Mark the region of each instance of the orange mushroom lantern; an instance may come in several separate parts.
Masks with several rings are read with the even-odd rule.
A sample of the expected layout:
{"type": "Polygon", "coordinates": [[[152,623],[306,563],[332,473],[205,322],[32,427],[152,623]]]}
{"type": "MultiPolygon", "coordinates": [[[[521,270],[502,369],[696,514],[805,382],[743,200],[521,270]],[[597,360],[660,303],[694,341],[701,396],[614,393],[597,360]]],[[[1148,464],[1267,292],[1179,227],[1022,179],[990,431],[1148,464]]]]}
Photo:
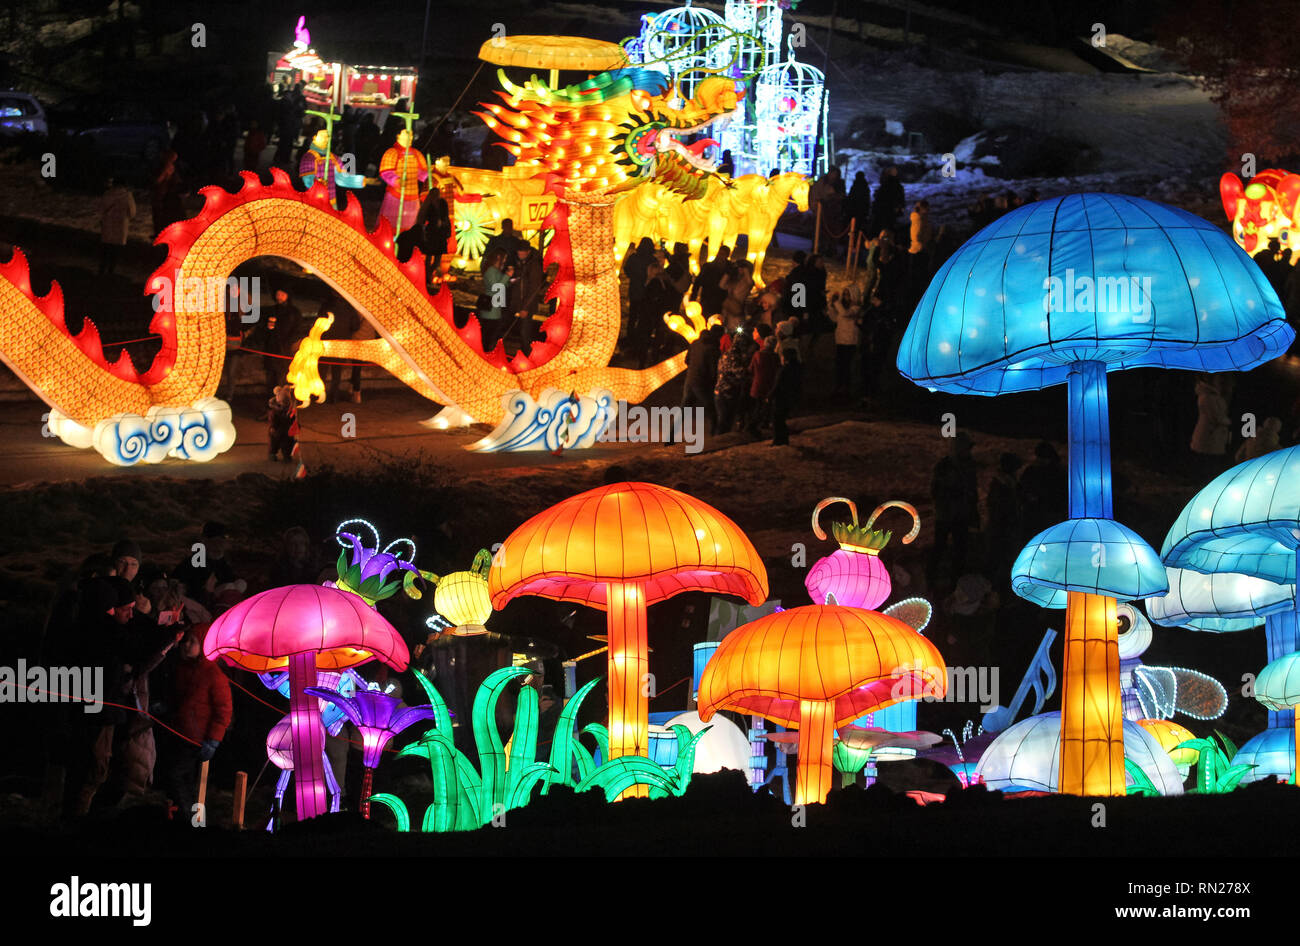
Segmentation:
{"type": "Polygon", "coordinates": [[[942,697],[947,690],[947,675],[942,656],[928,639],[900,620],[878,612],[835,605],[810,605],[770,614],[737,629],[726,636],[704,670],[698,691],[699,715],[705,722],[721,709],[759,715],[781,725],[799,729],[799,751],[794,804],[824,803],[831,785],[834,730],[865,715],[898,702],[923,696],[942,697]]]}
{"type": "Polygon", "coordinates": [[[739,527],[711,506],[676,490],[643,482],[627,482],[603,486],[574,496],[538,514],[516,529],[500,547],[489,573],[489,590],[495,610],[519,595],[532,595],[591,606],[608,612],[609,757],[648,754],[648,697],[643,683],[648,672],[647,607],[685,591],[703,591],[737,596],[756,606],[767,598],[767,573],[759,555],[739,527]]]}

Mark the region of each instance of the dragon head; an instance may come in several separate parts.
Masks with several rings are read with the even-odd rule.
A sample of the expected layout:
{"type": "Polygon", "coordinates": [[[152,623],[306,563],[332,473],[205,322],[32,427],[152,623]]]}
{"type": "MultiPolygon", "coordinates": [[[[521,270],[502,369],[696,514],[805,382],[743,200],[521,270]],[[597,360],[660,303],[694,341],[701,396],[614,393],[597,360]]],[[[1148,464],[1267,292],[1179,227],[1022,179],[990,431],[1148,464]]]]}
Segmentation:
{"type": "Polygon", "coordinates": [[[689,199],[702,196],[715,167],[703,158],[704,149],[717,143],[708,137],[688,144],[682,140],[735,111],[743,98],[733,80],[712,75],[699,83],[692,97],[676,107],[669,104],[674,88],[667,77],[640,67],[601,72],[582,82],[553,90],[535,77],[519,87],[500,74],[504,104],[485,103],[486,111],[475,113],[504,140],[503,145],[522,164],[536,166],[539,173],[558,174],[569,191],[585,194],[610,194],[652,179],[689,199]]]}

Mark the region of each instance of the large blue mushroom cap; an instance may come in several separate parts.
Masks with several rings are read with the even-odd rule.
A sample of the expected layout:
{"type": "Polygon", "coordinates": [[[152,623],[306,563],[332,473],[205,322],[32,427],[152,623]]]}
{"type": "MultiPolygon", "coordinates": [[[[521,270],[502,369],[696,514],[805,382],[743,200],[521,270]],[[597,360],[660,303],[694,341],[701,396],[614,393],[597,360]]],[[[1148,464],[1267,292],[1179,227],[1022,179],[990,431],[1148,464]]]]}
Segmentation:
{"type": "Polygon", "coordinates": [[[1054,198],[1020,207],[976,233],[941,267],[919,304],[900,346],[897,364],[902,374],[921,386],[953,392],[989,395],[1039,389],[1066,382],[1071,362],[1101,361],[1111,370],[1156,366],[1203,371],[1248,370],[1285,352],[1295,337],[1275,292],[1252,259],[1222,230],[1186,211],[1134,197],[1092,193],[1054,198]]]}
{"type": "Polygon", "coordinates": [[[1066,608],[1069,591],[1111,596],[1121,600],[1133,600],[1162,594],[1168,590],[1166,572],[1153,548],[1132,530],[1111,519],[1074,518],[1050,527],[1029,541],[1019,554],[1012,568],[1012,588],[1018,595],[1046,608],[1066,608]]]}
{"type": "Polygon", "coordinates": [[[1166,537],[1161,555],[1167,565],[1207,573],[1240,573],[1280,584],[1296,584],[1296,555],[1300,542],[1300,445],[1263,455],[1228,469],[1200,490],[1180,513],[1166,537]]]}
{"type": "Polygon", "coordinates": [[[1184,626],[1193,630],[1221,633],[1251,629],[1260,626],[1268,615],[1295,608],[1295,585],[1283,585],[1250,575],[1227,573],[1206,574],[1185,569],[1166,568],[1170,588],[1167,594],[1146,599],[1146,611],[1151,621],[1166,626],[1184,626]]]}

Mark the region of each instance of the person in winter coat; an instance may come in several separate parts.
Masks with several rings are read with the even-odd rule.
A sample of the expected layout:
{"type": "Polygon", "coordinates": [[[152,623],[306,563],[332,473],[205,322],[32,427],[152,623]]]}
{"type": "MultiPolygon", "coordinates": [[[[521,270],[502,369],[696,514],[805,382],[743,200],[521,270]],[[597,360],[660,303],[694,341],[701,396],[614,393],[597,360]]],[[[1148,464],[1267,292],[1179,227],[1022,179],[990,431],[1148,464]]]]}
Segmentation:
{"type": "Polygon", "coordinates": [[[682,404],[683,411],[697,407],[703,411],[705,420],[705,431],[711,435],[717,423],[714,414],[714,393],[720,356],[720,340],[724,330],[719,323],[706,328],[688,350],[686,359],[687,369],[682,404]]]}
{"type": "Polygon", "coordinates": [[[195,625],[186,631],[170,667],[171,684],[162,710],[179,737],[170,734],[165,743],[164,786],[187,822],[197,799],[197,780],[199,763],[213,758],[231,722],[232,705],[230,683],[217,663],[205,659],[202,652],[202,641],[208,629],[207,625],[195,625]]]}
{"type": "MultiPolygon", "coordinates": [[[[181,635],[177,628],[171,625],[157,626],[150,616],[135,614],[119,627],[124,630],[121,651],[123,679],[121,689],[113,701],[135,709],[127,712],[123,724],[117,727],[113,751],[113,789],[120,796],[117,804],[122,805],[142,797],[152,787],[157,752],[150,707],[150,676],[158,668],[181,635]]],[[[118,605],[134,608],[135,594],[125,579],[118,577],[111,580],[118,590],[118,605]]]]}
{"type": "Polygon", "coordinates": [[[288,384],[277,386],[268,402],[268,460],[275,461],[282,457],[284,462],[288,462],[292,457],[297,446],[297,435],[299,431],[296,412],[296,401],[288,384]]]}
{"type": "Polygon", "coordinates": [[[113,275],[121,249],[127,242],[131,222],[137,211],[133,195],[128,189],[109,178],[100,206],[101,234],[99,275],[113,275]]]}
{"type": "Polygon", "coordinates": [[[293,584],[315,584],[321,571],[321,566],[308,533],[302,526],[294,526],[286,530],[282,535],[279,553],[269,570],[268,587],[272,588],[293,584]]]}
{"type": "Polygon", "coordinates": [[[651,263],[648,269],[648,280],[644,296],[640,302],[640,311],[634,322],[637,334],[633,339],[633,350],[638,360],[639,367],[643,368],[656,359],[656,353],[666,332],[664,316],[669,313],[676,313],[681,307],[682,294],[673,283],[664,267],[656,260],[651,263]]]}
{"type": "Polygon", "coordinates": [[[761,429],[770,421],[771,409],[770,398],[780,366],[780,358],[777,352],[777,337],[769,324],[761,323],[755,327],[754,338],[757,346],[751,358],[750,370],[751,384],[749,395],[749,406],[746,419],[746,428],[751,436],[757,438],[761,436],[761,429]]]}
{"type": "Polygon", "coordinates": [[[773,430],[772,445],[788,445],[789,441],[788,418],[798,404],[802,391],[802,366],[797,345],[781,347],[781,365],[776,377],[770,398],[772,410],[773,430]]]}
{"type": "Polygon", "coordinates": [[[899,216],[905,205],[904,187],[898,177],[898,168],[892,165],[884,169],[873,200],[870,226],[868,232],[877,233],[883,229],[893,230],[899,216]]]}
{"type": "Polygon", "coordinates": [[[725,434],[730,432],[733,422],[742,407],[751,385],[749,369],[752,358],[758,349],[752,335],[742,329],[733,338],[728,351],[720,358],[714,396],[716,423],[715,434],[725,434]]]}
{"type": "Polygon", "coordinates": [[[831,303],[831,316],[835,323],[835,355],[834,396],[843,397],[849,395],[852,376],[853,362],[859,348],[863,316],[858,290],[853,286],[848,286],[835,296],[831,303]]]}
{"type": "Polygon", "coordinates": [[[525,241],[517,242],[514,258],[511,262],[514,276],[509,299],[510,310],[517,319],[520,347],[527,348],[535,338],[537,324],[533,317],[541,305],[545,294],[546,280],[542,254],[525,241]]]}
{"type": "Polygon", "coordinates": [[[856,221],[856,227],[859,232],[865,230],[869,224],[871,205],[871,194],[870,185],[862,171],[858,171],[855,175],[846,200],[846,213],[850,220],[856,221]]]}
{"type": "Polygon", "coordinates": [[[484,291],[476,311],[481,333],[482,347],[485,352],[491,352],[505,332],[505,315],[513,280],[507,269],[507,256],[504,249],[497,248],[484,257],[482,273],[484,291]]]}
{"type": "MultiPolygon", "coordinates": [[[[83,666],[103,667],[103,698],[114,703],[123,685],[122,659],[123,635],[122,627],[132,616],[134,605],[118,606],[119,594],[112,577],[91,577],[80,585],[78,597],[78,614],[68,650],[83,666]]],[[[66,782],[65,812],[74,817],[86,815],[100,790],[109,777],[116,729],[126,721],[125,713],[119,707],[106,705],[97,713],[73,713],[71,719],[73,729],[66,782]]]]}
{"type": "Polygon", "coordinates": [[[622,272],[628,279],[629,316],[625,338],[631,343],[641,335],[638,324],[642,313],[642,302],[645,296],[649,275],[649,268],[655,259],[655,243],[648,237],[642,237],[635,249],[628,253],[622,267],[622,272]]]}
{"type": "Polygon", "coordinates": [[[723,284],[730,265],[728,246],[721,246],[711,261],[703,264],[696,279],[691,298],[701,303],[702,315],[706,318],[716,315],[720,315],[727,296],[727,290],[723,284]]]}

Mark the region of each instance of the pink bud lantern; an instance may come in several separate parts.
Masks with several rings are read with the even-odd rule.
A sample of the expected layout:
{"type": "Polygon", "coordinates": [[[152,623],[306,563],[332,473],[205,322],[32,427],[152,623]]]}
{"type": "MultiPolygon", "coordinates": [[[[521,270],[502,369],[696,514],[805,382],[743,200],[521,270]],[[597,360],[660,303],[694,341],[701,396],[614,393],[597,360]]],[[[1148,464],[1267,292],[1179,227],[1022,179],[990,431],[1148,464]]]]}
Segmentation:
{"type": "Polygon", "coordinates": [[[864,525],[859,525],[856,504],[844,497],[828,497],[817,504],[812,515],[812,528],[818,539],[828,538],[819,523],[820,512],[827,506],[837,502],[847,504],[852,515],[852,522],[831,522],[831,531],[840,548],[814,563],[805,580],[805,585],[814,603],[823,605],[831,600],[843,606],[874,610],[890,596],[892,585],[888,570],[879,558],[879,553],[890,540],[893,532],[873,530],[872,526],[879,515],[888,508],[897,507],[906,510],[913,518],[913,529],[902,538],[904,544],[911,543],[920,532],[920,517],[913,505],[900,501],[889,501],[877,507],[864,525]]]}
{"type": "Polygon", "coordinates": [[[213,621],[204,641],[204,655],[212,661],[224,655],[248,671],[263,673],[288,667],[290,679],[290,714],[292,733],[292,755],[296,765],[295,792],[297,817],[299,821],[326,813],[326,783],[322,767],[324,732],[317,699],[305,691],[317,683],[318,670],[341,670],[377,658],[399,672],[410,662],[408,648],[398,633],[376,610],[354,594],[317,585],[290,585],[266,591],[242,601],[213,621]]]}

